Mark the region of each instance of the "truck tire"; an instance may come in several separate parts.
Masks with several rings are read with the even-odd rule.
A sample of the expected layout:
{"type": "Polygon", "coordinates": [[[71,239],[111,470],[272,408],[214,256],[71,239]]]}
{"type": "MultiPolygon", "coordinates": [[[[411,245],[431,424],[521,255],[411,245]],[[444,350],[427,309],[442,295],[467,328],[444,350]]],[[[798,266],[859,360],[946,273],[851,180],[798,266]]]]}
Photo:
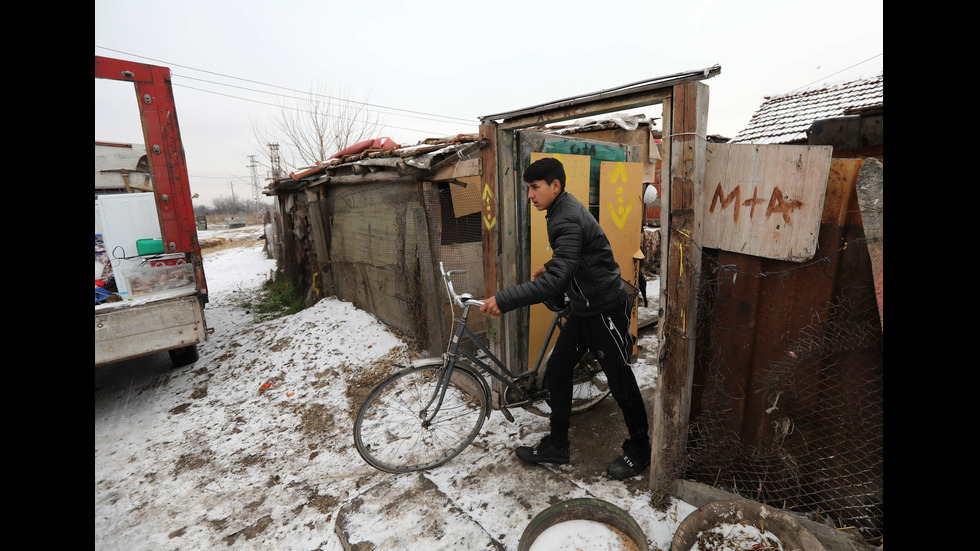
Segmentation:
{"type": "Polygon", "coordinates": [[[182,367],[192,363],[199,359],[199,353],[196,345],[191,345],[181,348],[169,350],[169,354],[174,368],[182,367]]]}

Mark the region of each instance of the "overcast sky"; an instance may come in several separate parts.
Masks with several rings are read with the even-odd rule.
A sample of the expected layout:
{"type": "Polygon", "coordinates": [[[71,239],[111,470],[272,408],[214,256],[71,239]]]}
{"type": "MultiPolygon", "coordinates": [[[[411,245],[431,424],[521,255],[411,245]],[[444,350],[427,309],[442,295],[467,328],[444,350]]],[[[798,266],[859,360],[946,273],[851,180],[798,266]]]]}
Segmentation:
{"type": "MultiPolygon", "coordinates": [[[[265,184],[270,154],[257,143],[252,127],[269,127],[283,96],[296,96],[318,88],[376,106],[386,126],[385,135],[401,144],[413,144],[425,138],[477,132],[480,117],[665,75],[721,65],[721,75],[703,81],[709,86],[708,133],[732,137],[745,126],[765,96],[880,74],[883,67],[883,1],[698,0],[592,1],[495,0],[488,3],[460,0],[374,1],[294,0],[272,1],[172,0],[165,2],[95,0],[95,54],[169,67],[173,74],[174,93],[192,189],[206,205],[216,198],[251,194],[250,154],[255,156],[261,185],[265,184]]],[[[133,85],[96,79],[95,140],[142,143],[133,85]]],[[[645,110],[647,116],[659,116],[659,106],[645,110]]]]}

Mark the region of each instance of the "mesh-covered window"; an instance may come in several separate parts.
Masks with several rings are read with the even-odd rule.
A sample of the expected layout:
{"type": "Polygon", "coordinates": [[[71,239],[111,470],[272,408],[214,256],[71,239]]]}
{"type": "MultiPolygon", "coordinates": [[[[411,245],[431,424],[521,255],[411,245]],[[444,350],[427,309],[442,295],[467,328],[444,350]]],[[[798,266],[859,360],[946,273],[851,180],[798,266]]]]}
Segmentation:
{"type": "MultiPolygon", "coordinates": [[[[482,211],[479,204],[474,204],[474,189],[470,188],[468,193],[460,193],[467,187],[463,182],[443,182],[438,184],[438,202],[440,214],[438,227],[430,230],[437,233],[440,245],[439,258],[446,270],[465,270],[466,274],[453,275],[453,284],[457,293],[469,293],[478,299],[483,298],[484,290],[482,246],[482,211]]],[[[475,308],[471,308],[469,316],[468,326],[486,346],[486,317],[475,308]]],[[[445,322],[444,333],[448,336],[451,331],[453,318],[461,313],[457,307],[455,313],[451,311],[448,297],[443,291],[439,297],[443,300],[445,322]]],[[[472,352],[476,352],[476,348],[469,343],[463,345],[472,352]]],[[[440,290],[444,291],[444,284],[440,281],[440,290]]]]}

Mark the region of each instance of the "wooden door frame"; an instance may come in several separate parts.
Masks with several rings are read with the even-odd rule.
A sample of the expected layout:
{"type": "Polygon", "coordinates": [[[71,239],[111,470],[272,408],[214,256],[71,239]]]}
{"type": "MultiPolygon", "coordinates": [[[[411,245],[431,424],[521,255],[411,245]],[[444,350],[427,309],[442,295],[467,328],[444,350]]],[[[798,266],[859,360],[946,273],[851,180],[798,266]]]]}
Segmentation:
{"type": "MultiPolygon", "coordinates": [[[[720,65],[701,70],[675,74],[509,112],[481,117],[480,137],[488,139],[490,145],[481,151],[481,182],[486,210],[483,237],[485,296],[490,296],[501,289],[516,284],[516,270],[502,268],[516,265],[517,240],[521,234],[515,207],[519,199],[516,161],[518,155],[515,131],[521,129],[659,104],[663,104],[663,156],[665,160],[662,170],[663,188],[661,226],[666,233],[661,261],[661,304],[664,314],[659,325],[660,343],[658,384],[650,413],[652,451],[649,487],[658,488],[679,473],[670,472],[671,458],[683,458],[690,410],[696,324],[696,277],[700,267],[700,251],[697,246],[700,229],[697,201],[704,177],[707,137],[708,86],[699,81],[720,74],[720,65]]],[[[518,323],[507,324],[503,317],[487,328],[491,350],[511,366],[517,359],[518,323]]]]}

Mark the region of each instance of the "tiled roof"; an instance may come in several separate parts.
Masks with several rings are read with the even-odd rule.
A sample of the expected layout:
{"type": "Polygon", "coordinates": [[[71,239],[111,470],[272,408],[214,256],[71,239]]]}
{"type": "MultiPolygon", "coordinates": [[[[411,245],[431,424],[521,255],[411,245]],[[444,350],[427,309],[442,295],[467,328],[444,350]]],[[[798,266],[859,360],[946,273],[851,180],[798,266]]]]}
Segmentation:
{"type": "Polygon", "coordinates": [[[815,120],[841,116],[852,110],[883,105],[883,73],[873,78],[850,81],[818,89],[813,89],[771,97],[766,97],[764,102],[749,122],[748,126],[736,134],[729,143],[751,143],[772,144],[789,143],[807,139],[806,131],[815,120]]]}

